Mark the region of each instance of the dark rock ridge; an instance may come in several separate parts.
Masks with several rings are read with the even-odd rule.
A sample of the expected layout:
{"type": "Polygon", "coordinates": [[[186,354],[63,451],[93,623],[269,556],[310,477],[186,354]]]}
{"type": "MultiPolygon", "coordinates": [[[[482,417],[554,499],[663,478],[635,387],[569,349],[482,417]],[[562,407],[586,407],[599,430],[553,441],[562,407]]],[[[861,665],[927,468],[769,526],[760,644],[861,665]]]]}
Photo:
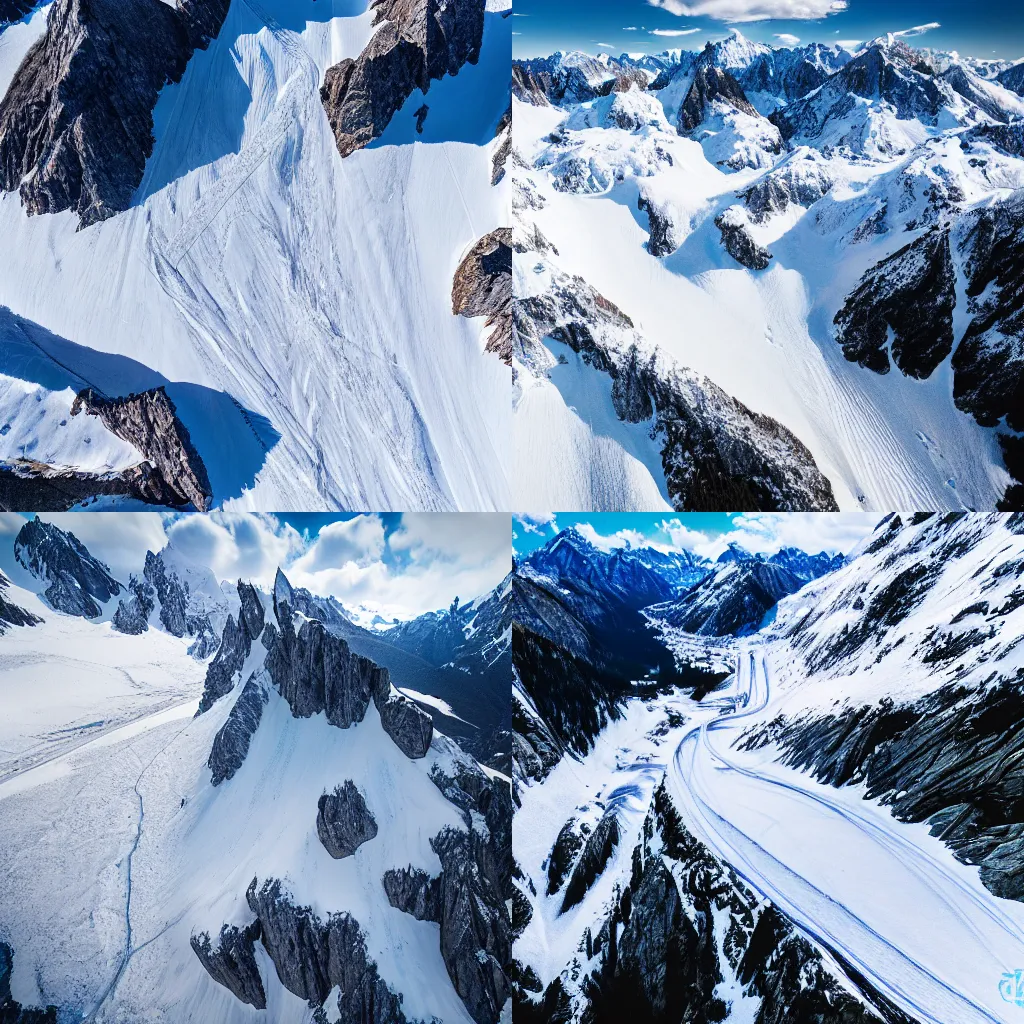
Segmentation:
{"type": "MultiPolygon", "coordinates": [[[[901,821],[928,822],[932,834],[941,838],[962,863],[978,866],[982,883],[999,897],[1024,901],[1024,813],[1020,795],[1024,790],[1024,672],[1018,679],[977,693],[952,684],[912,704],[894,704],[891,700],[799,722],[780,717],[747,737],[743,746],[750,748],[776,742],[785,752],[784,762],[812,772],[817,779],[836,786],[863,782],[865,798],[882,800],[901,821]]],[[[960,633],[959,645],[937,642],[924,657],[933,663],[968,656],[973,635],[960,633]]]]}
{"type": "MultiPolygon", "coordinates": [[[[278,880],[267,880],[260,887],[255,877],[247,890],[247,901],[256,920],[247,932],[257,935],[274,964],[280,981],[292,993],[308,1001],[311,1007],[322,1006],[335,985],[339,988],[338,1008],[341,1024],[405,1024],[406,1018],[401,1008],[402,997],[391,991],[378,974],[376,963],[368,956],[365,936],[356,920],[348,913],[331,914],[324,922],[308,907],[294,906],[278,880]]],[[[238,982],[237,973],[228,986],[233,992],[238,982]]],[[[200,960],[207,966],[207,960],[200,954],[200,960]]],[[[211,970],[214,980],[222,980],[211,970]]]]}
{"type": "Polygon", "coordinates": [[[2,571],[0,571],[0,636],[5,632],[8,626],[33,626],[42,622],[42,619],[8,600],[5,595],[10,585],[10,581],[2,571]]]}
{"type": "Polygon", "coordinates": [[[767,613],[778,601],[801,588],[806,581],[784,566],[755,560],[728,565],[717,573],[708,577],[677,602],[652,607],[649,613],[671,625],[693,634],[715,636],[744,633],[757,629],[767,613]]]}
{"type": "Polygon", "coordinates": [[[454,275],[452,291],[452,313],[467,317],[486,316],[486,328],[492,329],[486,344],[487,351],[495,353],[505,364],[512,365],[512,269],[511,228],[503,227],[490,232],[477,241],[460,263],[454,275]]]}
{"type": "Polygon", "coordinates": [[[811,206],[831,190],[834,182],[830,173],[813,150],[809,150],[803,157],[788,162],[766,174],[746,190],[737,194],[744,200],[751,219],[756,223],[764,223],[774,214],[785,212],[792,205],[811,206]]]}
{"type": "Polygon", "coordinates": [[[507,161],[511,152],[512,139],[511,134],[512,111],[510,98],[509,106],[500,121],[496,131],[495,136],[499,141],[492,157],[492,166],[491,185],[497,185],[504,178],[507,161]]]}
{"type": "Polygon", "coordinates": [[[214,738],[208,762],[211,772],[211,781],[214,786],[231,779],[241,766],[247,755],[252,737],[259,725],[269,697],[266,686],[260,677],[255,674],[249,678],[231,709],[225,722],[214,738]]]}
{"type": "Polygon", "coordinates": [[[744,113],[757,117],[758,113],[744,94],[743,89],[730,72],[715,65],[712,60],[714,52],[713,44],[709,43],[696,65],[692,84],[679,110],[677,123],[680,133],[689,133],[697,129],[706,120],[709,108],[716,100],[744,113]]]}
{"type": "Polygon", "coordinates": [[[482,40],[485,8],[484,0],[373,0],[375,34],[357,59],[347,58],[327,70],[320,96],[343,158],[380,136],[404,102],[417,89],[427,93],[431,81],[457,74],[466,63],[477,64],[482,40]]]}
{"type": "Polygon", "coordinates": [[[52,607],[67,614],[91,618],[100,616],[101,607],[124,589],[110,574],[107,566],[95,559],[74,535],[41,520],[37,516],[22,527],[15,540],[15,557],[35,578],[51,582],[42,595],[52,607]]]}
{"type": "Polygon", "coordinates": [[[669,255],[677,249],[680,243],[677,226],[673,218],[663,205],[652,199],[641,185],[638,191],[637,210],[648,213],[649,227],[649,237],[647,248],[651,255],[659,258],[669,255]]]}
{"type": "Polygon", "coordinates": [[[153,110],[163,85],[180,80],[196,46],[205,47],[222,26],[229,0],[179,0],[177,7],[157,0],[56,0],[48,15],[46,32],[25,57],[0,105],[0,189],[19,192],[29,214],[75,211],[84,227],[128,209],[153,148],[153,110]]]}
{"type": "Polygon", "coordinates": [[[82,412],[98,417],[107,429],[139,450],[152,465],[150,476],[157,473],[163,481],[168,504],[181,506],[191,504],[199,511],[208,511],[213,495],[205,464],[192,442],[188,431],[178,416],[175,406],[163,386],[122,398],[108,398],[89,388],[79,393],[71,408],[72,417],[82,412]]]}
{"type": "Polygon", "coordinates": [[[587,838],[575,863],[565,892],[561,909],[561,914],[566,912],[581,902],[608,864],[620,839],[620,834],[615,810],[609,810],[602,817],[598,824],[587,838]]]}
{"type": "Polygon", "coordinates": [[[506,908],[503,899],[493,843],[475,830],[466,831],[447,828],[430,842],[442,865],[440,904],[441,952],[452,983],[477,1024],[496,1024],[511,992],[507,972],[511,957],[511,932],[506,908]]]}
{"type": "Polygon", "coordinates": [[[1024,96],[1024,63],[1018,63],[1001,72],[997,77],[998,81],[1005,87],[1024,96]]]}
{"type": "Polygon", "coordinates": [[[752,412],[704,377],[666,362],[663,353],[642,349],[643,338],[634,331],[632,320],[580,278],[554,272],[548,292],[513,302],[513,344],[517,351],[539,346],[546,336],[571,347],[588,365],[612,377],[611,398],[617,417],[632,424],[652,420],[651,437],[660,437],[662,464],[672,505],[679,511],[697,511],[728,507],[770,511],[797,509],[834,510],[838,508],[829,482],[819,471],[809,451],[792,433],[772,418],[752,412]]]}
{"type": "Polygon", "coordinates": [[[57,1024],[58,1007],[54,1006],[43,1008],[29,1008],[14,1000],[11,991],[11,977],[14,962],[13,949],[7,944],[0,941],[0,1024],[57,1024]]]}
{"type": "Polygon", "coordinates": [[[324,793],[318,800],[317,831],[321,843],[334,859],[352,856],[360,846],[374,838],[378,833],[377,823],[366,804],[365,799],[352,780],[347,780],[342,786],[338,786],[332,793],[324,793]]]}
{"type": "Polygon", "coordinates": [[[231,991],[238,999],[259,1009],[266,1009],[266,995],[255,957],[255,943],[261,936],[261,923],[257,920],[245,928],[223,925],[215,948],[212,944],[209,934],[204,932],[191,937],[191,945],[198,958],[213,979],[231,991]]]}
{"type": "Polygon", "coordinates": [[[139,635],[148,630],[148,619],[155,607],[155,588],[145,577],[141,579],[134,575],[129,576],[128,595],[120,600],[112,618],[112,627],[118,631],[126,634],[139,635]]]}
{"type": "Polygon", "coordinates": [[[582,103],[616,92],[624,92],[634,86],[647,89],[647,76],[639,68],[612,58],[602,62],[588,55],[576,52],[569,54],[557,53],[549,57],[512,61],[512,92],[518,99],[536,105],[553,105],[582,103]]]}
{"type": "Polygon", "coordinates": [[[201,714],[232,689],[254,642],[261,636],[264,628],[264,609],[258,593],[253,585],[238,579],[237,590],[241,604],[238,621],[229,615],[217,653],[207,669],[204,691],[197,714],[201,714]]]}
{"type": "MultiPolygon", "coordinates": [[[[587,1020],[599,1024],[641,1019],[646,1024],[714,1024],[727,1018],[731,1008],[716,991],[727,978],[758,1004],[752,1019],[758,1024],[789,1024],[812,1021],[821,1024],[915,1024],[850,969],[845,976],[803,934],[769,902],[758,897],[686,829],[662,786],[658,789],[633,856],[629,883],[617,891],[611,912],[601,926],[583,937],[579,953],[562,974],[580,979],[587,1020]]],[[[518,1023],[537,1024],[573,1019],[569,994],[560,976],[546,990],[526,965],[514,963],[513,1016],[518,1023]]]]}
{"type": "Polygon", "coordinates": [[[433,722],[431,716],[411,700],[403,695],[392,694],[385,701],[376,701],[383,728],[407,757],[414,759],[424,757],[429,750],[433,734],[433,722]]]}
{"type": "Polygon", "coordinates": [[[401,869],[391,869],[385,872],[382,883],[388,898],[390,905],[420,920],[441,923],[441,877],[432,877],[425,871],[410,867],[401,869]]]}
{"type": "Polygon", "coordinates": [[[847,359],[880,373],[888,373],[890,368],[889,350],[898,368],[909,376],[924,380],[949,355],[953,345],[953,311],[955,303],[955,281],[948,232],[936,229],[929,232],[882,261],[865,276],[835,318],[837,337],[847,359]]]}
{"type": "Polygon", "coordinates": [[[773,257],[770,251],[760,245],[752,238],[746,225],[737,218],[729,216],[729,210],[715,218],[714,223],[719,229],[723,246],[730,256],[747,269],[758,271],[766,269],[773,257]]]}
{"type": "Polygon", "coordinates": [[[162,475],[147,462],[117,472],[101,474],[75,470],[58,469],[32,459],[20,459],[0,463],[0,511],[62,512],[86,504],[100,496],[126,496],[148,504],[171,506],[178,496],[168,489],[162,475]]]}

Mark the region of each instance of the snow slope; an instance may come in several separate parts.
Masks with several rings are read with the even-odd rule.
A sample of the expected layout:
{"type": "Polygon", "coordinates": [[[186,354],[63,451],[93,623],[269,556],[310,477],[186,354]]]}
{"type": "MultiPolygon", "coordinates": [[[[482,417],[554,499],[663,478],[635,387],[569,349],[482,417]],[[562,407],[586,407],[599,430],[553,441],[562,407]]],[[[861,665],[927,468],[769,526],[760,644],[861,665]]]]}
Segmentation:
{"type": "MultiPolygon", "coordinates": [[[[460,257],[472,242],[507,219],[504,187],[491,188],[489,142],[507,102],[507,79],[495,72],[509,48],[511,20],[489,11],[480,63],[431,87],[423,136],[409,135],[413,112],[424,100],[414,94],[378,143],[341,161],[317,92],[327,67],[359,53],[370,36],[370,17],[360,0],[235,0],[217,41],[191,61],[181,83],[164,87],[155,112],[156,143],[133,209],[81,232],[72,213],[27,218],[16,193],[0,195],[0,232],[19,257],[0,274],[0,304],[42,327],[40,344],[50,355],[67,354],[67,341],[92,351],[75,351],[71,372],[114,393],[169,382],[168,390],[210,471],[217,503],[238,508],[496,509],[508,504],[508,370],[483,352],[478,326],[450,313],[451,280],[460,257]]],[[[0,41],[0,83],[7,81],[44,24],[42,10],[26,25],[13,26],[0,41]]]]}

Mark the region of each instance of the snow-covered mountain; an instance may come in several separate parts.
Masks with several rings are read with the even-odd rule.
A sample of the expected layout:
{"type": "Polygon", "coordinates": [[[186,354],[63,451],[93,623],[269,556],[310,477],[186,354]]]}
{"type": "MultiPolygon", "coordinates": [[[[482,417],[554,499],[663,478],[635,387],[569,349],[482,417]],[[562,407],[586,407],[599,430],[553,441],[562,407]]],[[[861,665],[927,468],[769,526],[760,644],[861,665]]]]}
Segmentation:
{"type": "Polygon", "coordinates": [[[522,507],[658,510],[974,509],[1019,508],[1023,448],[1017,414],[1024,361],[1015,265],[1020,252],[1024,106],[1012,83],[1019,64],[999,69],[953,53],[914,50],[895,35],[873,40],[855,53],[817,43],[789,49],[754,44],[735,34],[696,53],[676,50],[655,63],[573,54],[513,63],[514,434],[517,447],[513,483],[522,507]]]}
{"type": "MultiPolygon", "coordinates": [[[[204,666],[189,654],[190,638],[172,632],[175,585],[195,597],[197,576],[169,557],[151,556],[132,599],[151,581],[155,600],[143,632],[119,632],[110,614],[127,592],[121,587],[93,617],[57,609],[50,600],[3,577],[0,582],[3,641],[0,670],[5,715],[0,731],[0,822],[4,867],[0,889],[0,1013],[15,1021],[154,1019],[197,1022],[328,1021],[371,1024],[435,1021],[493,1024],[509,1016],[511,790],[505,776],[480,766],[399,688],[402,682],[299,607],[305,603],[280,571],[271,595],[239,579],[214,658],[204,666]]],[[[62,580],[92,598],[107,571],[71,534],[34,528],[18,551],[29,566],[61,566],[62,580]]]]}
{"type": "MultiPolygon", "coordinates": [[[[536,642],[515,649],[516,747],[515,889],[513,898],[515,1017],[527,1021],[710,1021],[937,1024],[1012,1020],[1024,909],[1020,867],[1018,778],[1024,525],[1018,515],[920,513],[887,517],[851,557],[780,602],[773,620],[750,636],[710,638],[670,626],[662,637],[681,656],[732,664],[715,689],[672,688],[590,705],[596,716],[573,736],[549,707],[576,707],[583,688],[599,679],[567,651],[540,659],[536,642]]],[[[718,574],[770,563],[730,552],[718,574]]],[[[801,564],[793,552],[780,552],[780,561],[801,564]]]]}
{"type": "Polygon", "coordinates": [[[200,509],[495,509],[507,507],[510,254],[500,235],[508,221],[505,170],[511,119],[509,88],[510,5],[500,0],[345,3],[340,0],[19,1],[0,7],[0,232],[17,256],[0,274],[0,506],[11,509],[125,508],[142,503],[200,509]]]}

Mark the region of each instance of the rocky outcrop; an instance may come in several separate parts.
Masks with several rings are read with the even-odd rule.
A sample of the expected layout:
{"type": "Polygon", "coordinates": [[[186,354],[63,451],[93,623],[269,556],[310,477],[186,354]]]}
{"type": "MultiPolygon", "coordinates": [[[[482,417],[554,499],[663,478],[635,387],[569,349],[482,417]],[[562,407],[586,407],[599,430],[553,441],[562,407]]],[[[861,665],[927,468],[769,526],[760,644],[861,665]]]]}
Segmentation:
{"type": "Polygon", "coordinates": [[[0,1024],[57,1024],[58,1007],[54,1006],[43,1008],[29,1008],[14,1000],[11,989],[11,978],[14,962],[13,949],[7,944],[0,941],[0,1024]]]}
{"type": "Polygon", "coordinates": [[[564,897],[560,913],[566,912],[581,902],[607,865],[619,841],[620,835],[615,811],[608,811],[601,819],[591,834],[587,837],[582,850],[574,866],[564,897]]]}
{"type": "Polygon", "coordinates": [[[120,600],[112,618],[112,627],[118,631],[126,634],[137,635],[147,631],[149,617],[155,607],[155,590],[151,583],[144,577],[140,579],[133,574],[129,580],[128,595],[120,600]]]}
{"type": "Polygon", "coordinates": [[[771,252],[757,243],[751,236],[744,217],[736,209],[729,209],[715,218],[714,224],[720,230],[722,245],[730,256],[747,269],[758,271],[767,269],[772,258],[771,252]]]}
{"type": "Polygon", "coordinates": [[[254,586],[239,579],[236,586],[240,602],[239,625],[243,627],[250,639],[254,641],[262,635],[265,625],[265,611],[259,594],[254,586]]]}
{"type": "Polygon", "coordinates": [[[729,71],[715,65],[712,61],[713,45],[709,42],[696,67],[693,81],[678,113],[678,128],[681,133],[691,133],[706,121],[709,107],[716,102],[723,103],[737,110],[755,117],[759,116],[757,111],[749,102],[740,85],[729,71]]]}
{"type": "Polygon", "coordinates": [[[269,696],[262,677],[254,674],[246,683],[223,725],[214,738],[208,762],[214,786],[231,779],[241,766],[247,756],[251,739],[258,727],[269,696]]]}
{"type": "Polygon", "coordinates": [[[678,227],[668,208],[650,197],[641,184],[638,195],[637,210],[648,213],[649,227],[648,252],[656,257],[668,256],[678,248],[681,241],[678,227]]]}
{"type": "Polygon", "coordinates": [[[0,571],[0,636],[5,632],[8,626],[34,626],[44,620],[8,600],[5,595],[10,585],[10,581],[2,571],[0,571]]]}
{"type": "Polygon", "coordinates": [[[477,1024],[496,1024],[511,990],[507,974],[511,958],[511,931],[507,912],[502,896],[492,843],[475,830],[467,831],[448,828],[430,841],[442,864],[440,920],[441,932],[441,953],[453,985],[477,1024]]]}
{"type": "Polygon", "coordinates": [[[261,927],[261,941],[274,964],[280,981],[289,991],[306,1000],[314,1007],[323,1005],[334,986],[340,989],[337,1006],[340,1024],[405,1024],[406,1018],[401,1007],[402,999],[388,988],[378,973],[376,964],[367,953],[365,936],[356,920],[348,913],[331,914],[323,921],[308,907],[296,906],[283,890],[280,881],[270,880],[259,886],[254,878],[247,892],[247,900],[261,927]]]}
{"type": "Polygon", "coordinates": [[[744,201],[752,222],[760,224],[766,222],[774,215],[785,212],[792,205],[809,207],[830,191],[835,183],[826,163],[812,150],[808,150],[802,157],[788,161],[781,167],[768,173],[749,188],[738,194],[744,201]]]}
{"type": "Polygon", "coordinates": [[[128,209],[153,148],[153,110],[162,86],[180,80],[196,46],[204,46],[219,30],[228,9],[228,0],[179,0],[178,7],[157,0],[56,0],[50,11],[45,35],[26,55],[0,105],[0,189],[19,192],[29,214],[52,213],[73,209],[84,227],[128,209]]]}
{"type": "Polygon", "coordinates": [[[425,756],[429,749],[433,735],[433,722],[431,716],[411,700],[401,695],[393,694],[385,700],[376,702],[380,715],[382,727],[408,758],[417,759],[425,756]]]}
{"type": "Polygon", "coordinates": [[[485,327],[491,329],[486,345],[487,351],[495,353],[506,364],[511,365],[512,353],[512,228],[496,228],[477,241],[460,263],[454,276],[452,291],[452,313],[468,317],[487,316],[485,327]]]}
{"type": "Polygon", "coordinates": [[[425,871],[409,867],[402,869],[389,869],[383,876],[382,883],[391,906],[413,916],[417,919],[440,923],[441,919],[441,877],[432,877],[425,871]]]}
{"type": "Polygon", "coordinates": [[[192,442],[188,430],[178,416],[175,406],[163,386],[122,398],[108,398],[89,388],[79,393],[71,408],[72,417],[84,411],[87,415],[96,416],[112,433],[131,444],[149,460],[152,470],[164,483],[167,504],[181,506],[190,504],[200,511],[207,511],[212,501],[212,490],[205,464],[192,442]]]}
{"type": "Polygon", "coordinates": [[[752,412],[706,378],[678,365],[636,332],[631,319],[579,277],[571,277],[552,268],[550,287],[546,292],[513,302],[513,341],[525,350],[540,345],[545,336],[567,345],[594,369],[607,373],[612,379],[611,399],[618,418],[630,423],[651,421],[650,436],[660,438],[662,462],[671,503],[679,511],[699,511],[730,507],[769,511],[800,509],[836,510],[838,506],[829,483],[818,469],[809,451],[792,433],[772,418],[752,412]]]}
{"type": "Polygon", "coordinates": [[[351,780],[347,780],[342,786],[338,786],[332,793],[325,793],[319,798],[316,825],[320,841],[333,858],[338,859],[352,856],[360,846],[374,838],[378,831],[376,821],[366,804],[364,797],[351,780]]]}
{"type": "Polygon", "coordinates": [[[254,586],[239,579],[236,585],[240,601],[239,620],[229,615],[217,653],[207,669],[204,691],[197,714],[203,713],[233,688],[254,642],[261,636],[264,628],[264,612],[261,600],[254,586]]]}
{"type": "Polygon", "coordinates": [[[15,540],[14,552],[17,561],[37,579],[49,581],[50,585],[42,594],[53,608],[71,615],[94,618],[101,614],[101,606],[123,591],[123,587],[110,574],[107,566],[95,559],[75,536],[52,524],[41,521],[37,516],[22,527],[15,540]]]}
{"type": "Polygon", "coordinates": [[[259,1009],[266,1009],[266,995],[255,957],[255,942],[259,940],[261,933],[261,923],[257,920],[245,928],[223,925],[216,946],[212,945],[209,934],[205,932],[191,937],[191,946],[202,964],[214,980],[228,989],[240,1000],[259,1009]]]}
{"type": "Polygon", "coordinates": [[[890,370],[890,356],[903,373],[919,379],[927,378],[949,354],[953,345],[953,315],[956,285],[948,231],[936,229],[927,233],[882,261],[867,273],[835,318],[837,338],[847,359],[881,374],[890,370]]]}
{"type": "Polygon", "coordinates": [[[512,139],[511,135],[512,109],[510,100],[509,105],[498,126],[495,135],[498,140],[498,144],[492,156],[492,164],[491,185],[497,185],[504,177],[506,164],[511,151],[512,139]]]}
{"type": "Polygon", "coordinates": [[[432,81],[458,72],[466,63],[475,64],[479,58],[485,11],[484,0],[373,0],[374,26],[379,26],[358,59],[347,58],[326,71],[320,96],[343,158],[379,137],[408,97],[417,89],[426,93],[432,81]]]}

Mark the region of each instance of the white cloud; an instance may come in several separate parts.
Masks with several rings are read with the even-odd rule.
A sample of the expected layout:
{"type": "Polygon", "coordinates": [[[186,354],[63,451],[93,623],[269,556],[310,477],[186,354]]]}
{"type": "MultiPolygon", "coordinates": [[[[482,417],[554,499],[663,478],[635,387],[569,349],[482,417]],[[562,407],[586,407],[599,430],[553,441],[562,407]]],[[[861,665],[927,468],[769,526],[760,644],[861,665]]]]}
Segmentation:
{"type": "Polygon", "coordinates": [[[929,31],[940,28],[941,24],[937,22],[932,22],[910,28],[892,33],[895,38],[907,38],[922,35],[929,31]]]}
{"type": "Polygon", "coordinates": [[[518,522],[526,532],[540,534],[546,533],[549,529],[553,532],[557,531],[555,513],[515,513],[513,517],[518,522]]]}
{"type": "Polygon", "coordinates": [[[601,535],[590,523],[584,522],[575,523],[575,528],[584,539],[603,552],[609,552],[621,548],[652,546],[650,539],[641,531],[625,528],[612,535],[601,535]]]}
{"type": "Polygon", "coordinates": [[[794,47],[800,43],[800,39],[801,38],[789,33],[776,33],[774,38],[778,39],[783,46],[790,47],[794,47]]]}
{"type": "Polygon", "coordinates": [[[847,0],[693,0],[689,3],[682,0],[648,0],[653,6],[660,7],[676,15],[688,17],[707,17],[731,23],[777,19],[782,20],[814,20],[844,11],[848,7],[847,0]]]}
{"type": "Polygon", "coordinates": [[[623,27],[622,31],[636,31],[638,30],[636,26],[630,26],[626,27],[623,27]]]}
{"type": "Polygon", "coordinates": [[[680,519],[675,518],[671,520],[664,520],[658,524],[659,529],[668,535],[673,548],[697,551],[706,547],[710,541],[703,532],[689,528],[682,523],[680,519]]]}
{"type": "Polygon", "coordinates": [[[385,537],[383,523],[378,515],[370,514],[330,523],[323,527],[309,550],[293,564],[302,571],[315,572],[323,569],[334,568],[352,563],[364,567],[381,559],[385,548],[385,537]]]}
{"type": "MultiPolygon", "coordinates": [[[[389,619],[396,617],[404,618],[448,606],[457,595],[464,601],[483,595],[495,587],[512,568],[511,525],[507,514],[404,513],[400,527],[391,534],[386,544],[401,561],[389,564],[383,560],[335,561],[319,549],[320,538],[286,571],[292,583],[322,595],[332,594],[349,607],[389,619]]],[[[343,558],[351,548],[338,546],[338,536],[328,536],[324,542],[343,558]]],[[[369,537],[370,528],[363,526],[358,529],[369,537]]],[[[380,521],[375,515],[365,519],[380,521]]]]}
{"type": "Polygon", "coordinates": [[[596,45],[600,47],[604,47],[613,50],[617,48],[611,44],[606,43],[602,42],[598,42],[596,45]]]}
{"type": "Polygon", "coordinates": [[[651,34],[656,36],[671,37],[677,37],[691,35],[702,31],[698,28],[682,30],[660,29],[651,30],[651,34]]]}
{"type": "Polygon", "coordinates": [[[53,523],[63,530],[72,533],[87,547],[91,554],[106,564],[115,578],[126,582],[131,573],[139,573],[143,567],[147,550],[158,551],[164,547],[167,539],[164,516],[156,512],[90,512],[86,513],[38,513],[41,520],[53,523]]]}
{"type": "Polygon", "coordinates": [[[205,515],[189,515],[178,518],[168,527],[167,534],[176,549],[199,564],[209,566],[219,580],[248,579],[266,587],[271,586],[278,566],[286,566],[304,552],[306,545],[302,537],[294,528],[271,515],[255,513],[236,513],[216,511],[205,515]]]}
{"type": "Polygon", "coordinates": [[[13,539],[25,524],[26,518],[18,513],[10,512],[0,512],[0,538],[9,538],[13,539]]]}
{"type": "Polygon", "coordinates": [[[860,48],[862,44],[862,40],[852,40],[842,39],[836,41],[836,44],[842,48],[850,51],[854,51],[860,48]]]}
{"type": "Polygon", "coordinates": [[[838,513],[745,513],[737,516],[730,531],[716,538],[700,552],[710,557],[717,557],[729,543],[736,543],[753,553],[773,554],[783,547],[793,546],[813,554],[822,551],[847,554],[874,529],[878,517],[862,512],[838,513]]]}

